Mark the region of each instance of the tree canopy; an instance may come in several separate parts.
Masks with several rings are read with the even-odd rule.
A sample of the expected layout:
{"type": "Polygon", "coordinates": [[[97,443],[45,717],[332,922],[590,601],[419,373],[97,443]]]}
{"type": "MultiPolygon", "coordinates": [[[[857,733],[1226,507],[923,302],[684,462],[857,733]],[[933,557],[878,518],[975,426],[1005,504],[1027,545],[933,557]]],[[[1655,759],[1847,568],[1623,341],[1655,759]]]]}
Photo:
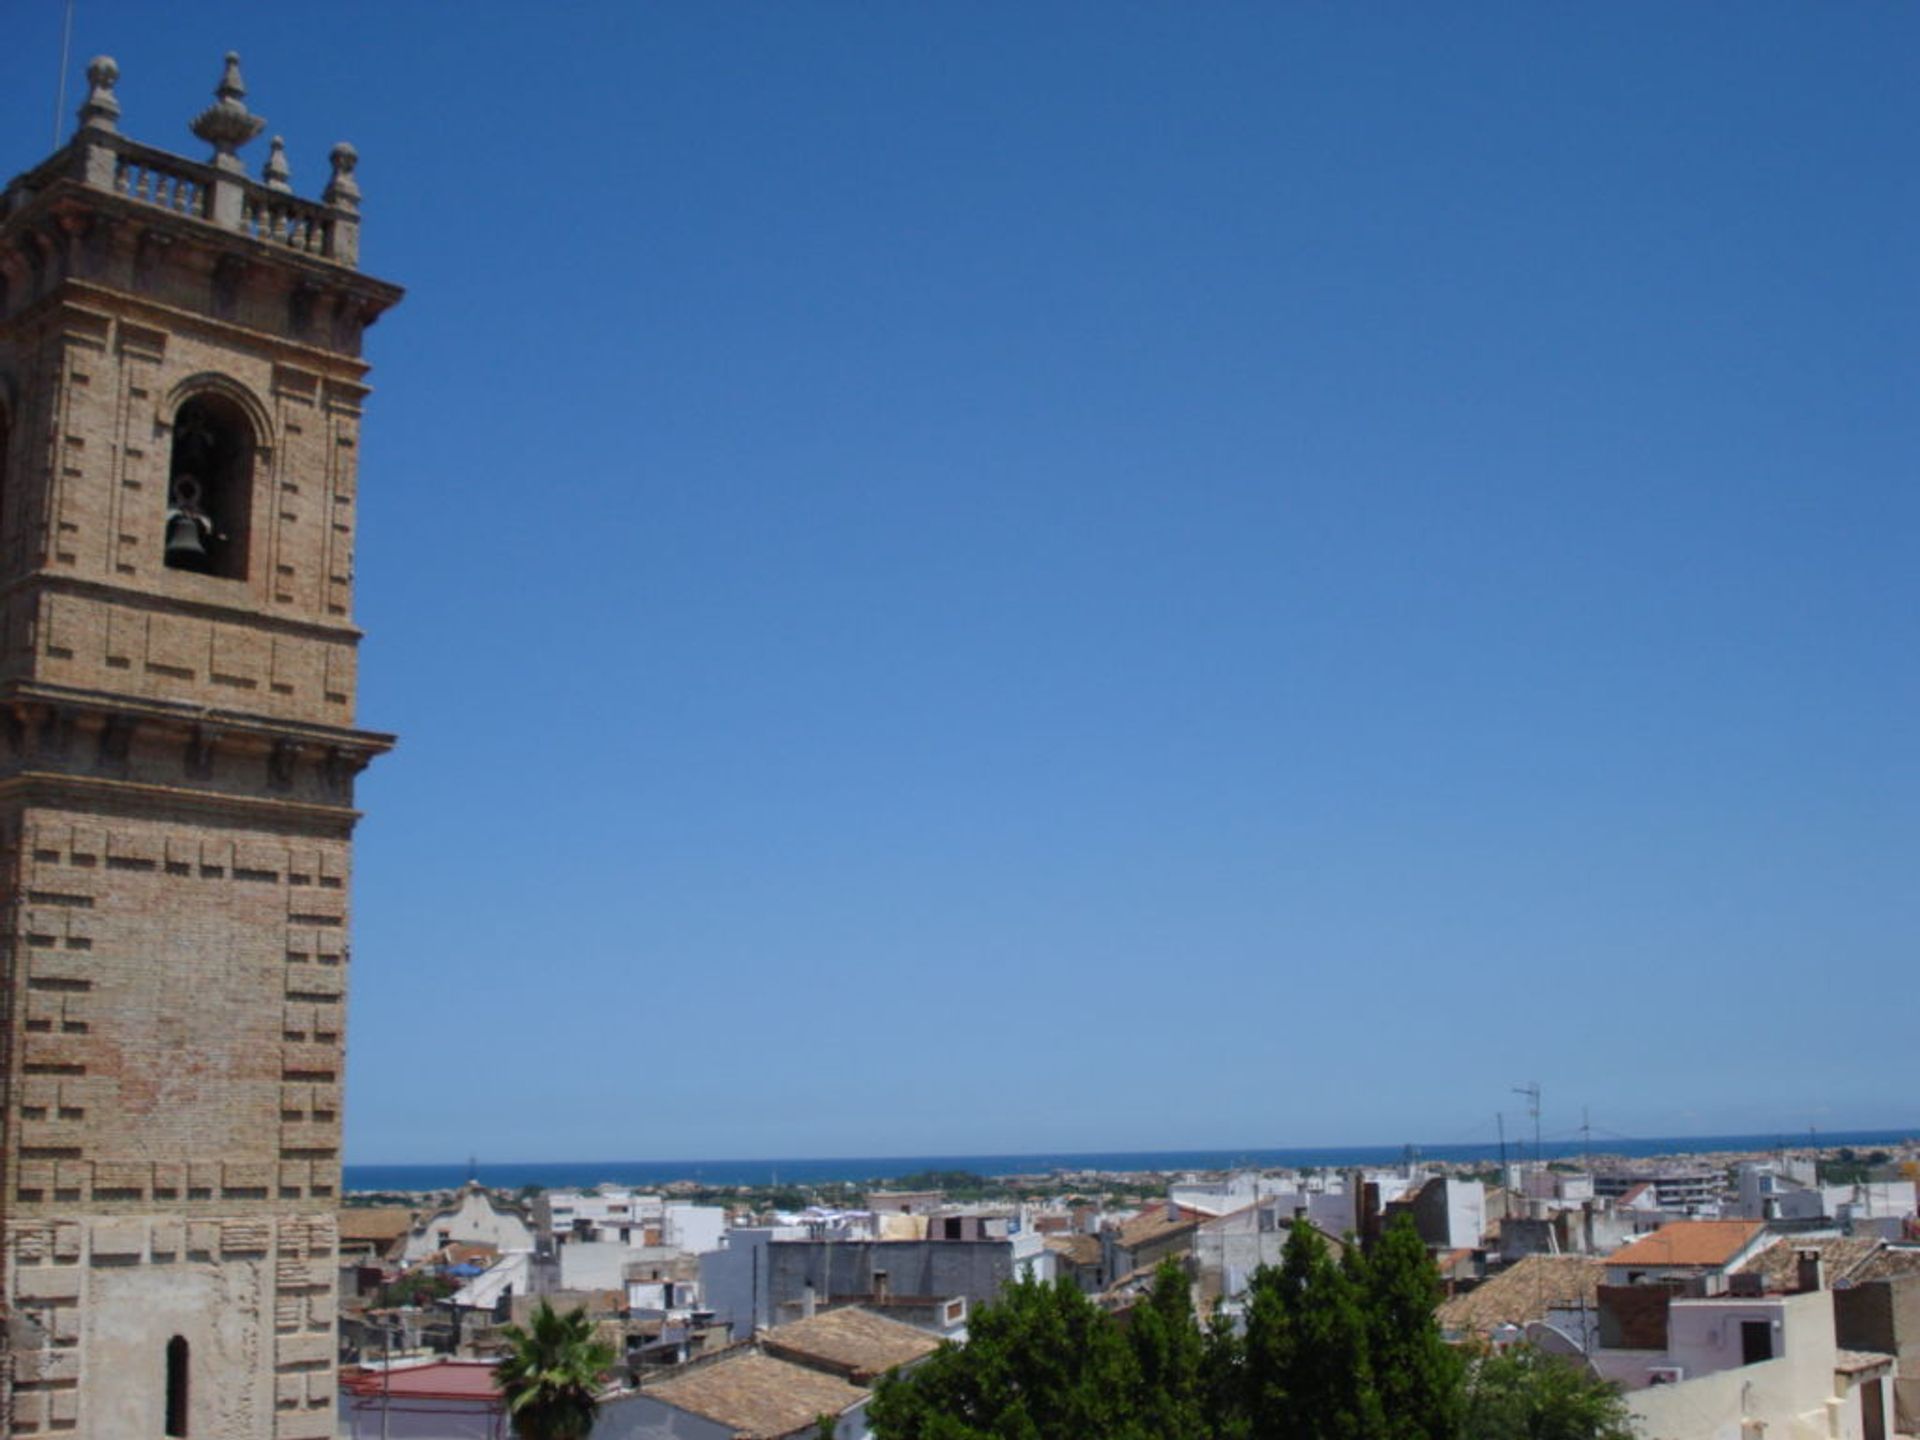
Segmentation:
{"type": "Polygon", "coordinates": [[[1172,1260],[1162,1262],[1149,1293],[1120,1315],[1109,1314],[1069,1282],[1019,1281],[974,1314],[966,1347],[945,1346],[913,1373],[883,1381],[868,1414],[877,1440],[1485,1440],[1630,1440],[1625,1407],[1615,1391],[1576,1368],[1524,1349],[1468,1362],[1441,1338],[1434,1313],[1440,1295],[1438,1273],[1409,1221],[1392,1225],[1366,1254],[1351,1245],[1338,1260],[1320,1233],[1305,1224],[1292,1227],[1279,1266],[1259,1269],[1251,1280],[1241,1325],[1220,1311],[1204,1323],[1194,1314],[1187,1275],[1172,1260]]]}
{"type": "Polygon", "coordinates": [[[529,1326],[507,1325],[503,1332],[511,1348],[496,1377],[517,1435],[523,1440],[584,1440],[593,1427],[602,1375],[617,1359],[613,1346],[596,1338],[593,1324],[582,1308],[561,1314],[543,1299],[530,1317],[529,1326]]]}

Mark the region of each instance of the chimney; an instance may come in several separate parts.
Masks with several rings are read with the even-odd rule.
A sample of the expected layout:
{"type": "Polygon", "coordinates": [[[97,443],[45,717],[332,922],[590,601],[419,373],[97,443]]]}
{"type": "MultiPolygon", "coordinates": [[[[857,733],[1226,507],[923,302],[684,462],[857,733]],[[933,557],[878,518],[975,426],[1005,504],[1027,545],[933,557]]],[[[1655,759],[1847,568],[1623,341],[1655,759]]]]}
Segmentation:
{"type": "Polygon", "coordinates": [[[1170,1197],[1166,1206],[1166,1219],[1168,1223],[1176,1223],[1181,1219],[1179,1206],[1170,1197]]]}
{"type": "Polygon", "coordinates": [[[1796,1256],[1797,1289],[1802,1292],[1817,1291],[1823,1289],[1823,1263],[1819,1249],[1800,1249],[1796,1256]]]}

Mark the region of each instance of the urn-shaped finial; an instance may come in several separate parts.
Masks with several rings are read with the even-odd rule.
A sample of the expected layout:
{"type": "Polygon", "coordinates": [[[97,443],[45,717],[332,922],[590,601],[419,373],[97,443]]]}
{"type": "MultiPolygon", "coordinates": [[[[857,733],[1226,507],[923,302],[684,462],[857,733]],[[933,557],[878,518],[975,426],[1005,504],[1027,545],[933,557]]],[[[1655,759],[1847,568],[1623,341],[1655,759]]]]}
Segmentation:
{"type": "Polygon", "coordinates": [[[357,214],[361,197],[360,188],[353,177],[358,159],[357,150],[348,142],[340,142],[334,146],[330,153],[332,176],[322,195],[323,202],[334,208],[357,214]]]}
{"type": "Polygon", "coordinates": [[[91,91],[78,113],[82,128],[112,132],[116,132],[120,106],[113,91],[119,75],[117,63],[109,56],[101,55],[91,61],[86,72],[91,91]]]}
{"type": "Polygon", "coordinates": [[[249,112],[244,101],[246,89],[241,75],[238,52],[227,52],[221,80],[215,91],[216,102],[193,120],[190,127],[193,134],[214,147],[213,163],[223,169],[243,172],[244,168],[237,155],[238,148],[256,138],[265,128],[266,120],[249,112]]]}

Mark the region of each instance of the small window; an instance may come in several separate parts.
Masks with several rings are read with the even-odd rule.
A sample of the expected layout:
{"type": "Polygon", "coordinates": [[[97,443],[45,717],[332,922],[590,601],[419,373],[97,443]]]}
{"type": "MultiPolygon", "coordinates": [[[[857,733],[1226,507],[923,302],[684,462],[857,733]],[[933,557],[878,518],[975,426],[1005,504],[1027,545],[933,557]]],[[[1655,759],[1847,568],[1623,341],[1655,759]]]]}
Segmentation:
{"type": "Polygon", "coordinates": [[[1769,1321],[1741,1321],[1742,1365],[1748,1365],[1764,1362],[1773,1358],[1772,1328],[1769,1321]]]}
{"type": "Polygon", "coordinates": [[[175,1336],[166,1345],[165,1433],[166,1437],[185,1437],[189,1435],[188,1422],[189,1394],[189,1346],[185,1337],[175,1336]]]}
{"type": "Polygon", "coordinates": [[[251,426],[238,405],[220,394],[198,394],[184,402],[175,413],[163,540],[163,562],[170,568],[189,570],[231,579],[245,579],[247,572],[254,443],[251,426]]]}

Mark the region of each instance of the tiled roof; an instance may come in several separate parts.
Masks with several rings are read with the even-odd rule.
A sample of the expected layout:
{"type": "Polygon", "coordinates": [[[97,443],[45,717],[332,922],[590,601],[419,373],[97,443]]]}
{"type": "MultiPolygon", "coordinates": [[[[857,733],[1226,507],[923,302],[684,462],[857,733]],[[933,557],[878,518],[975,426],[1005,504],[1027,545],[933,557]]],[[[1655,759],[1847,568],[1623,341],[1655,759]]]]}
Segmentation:
{"type": "Polygon", "coordinates": [[[860,1384],[870,1383],[886,1372],[925,1357],[940,1346],[937,1338],[912,1326],[855,1306],[825,1312],[807,1319],[773,1328],[762,1339],[769,1352],[810,1358],[860,1384]]]}
{"type": "Polygon", "coordinates": [[[339,1238],[343,1244],[390,1243],[409,1231],[412,1220],[412,1211],[404,1207],[376,1207],[353,1206],[341,1208],[337,1213],[339,1238]]]}
{"type": "Polygon", "coordinates": [[[1823,1263],[1824,1281],[1829,1287],[1861,1278],[1859,1270],[1871,1262],[1882,1246],[1878,1238],[1833,1236],[1809,1237],[1783,1235],[1740,1264],[1734,1272],[1762,1274],[1767,1291],[1790,1292],[1798,1287],[1797,1260],[1799,1251],[1810,1249],[1819,1250],[1823,1263]]]}
{"type": "Polygon", "coordinates": [[[1882,1245],[1863,1261],[1852,1269],[1845,1278],[1857,1283],[1920,1274],[1920,1249],[1909,1245],[1882,1245]]]}
{"type": "Polygon", "coordinates": [[[1206,1216],[1185,1207],[1172,1207],[1157,1203],[1150,1209],[1121,1224],[1116,1237],[1122,1247],[1132,1249],[1159,1239],[1175,1235],[1197,1226],[1206,1216]]]}
{"type": "Polygon", "coordinates": [[[1896,1357],[1888,1353],[1840,1349],[1836,1351],[1835,1368],[1837,1373],[1856,1374],[1884,1367],[1891,1367],[1895,1362],[1896,1357]]]}
{"type": "Polygon", "coordinates": [[[495,1366],[491,1363],[443,1360],[416,1366],[397,1365],[389,1372],[373,1369],[342,1373],[341,1382],[343,1388],[358,1396],[385,1395],[395,1399],[497,1401],[501,1398],[495,1383],[495,1366]]]}
{"type": "Polygon", "coordinates": [[[735,1436],[753,1440],[770,1440],[812,1430],[820,1415],[838,1415],[868,1396],[869,1392],[835,1376],[766,1355],[749,1352],[724,1358],[645,1388],[642,1393],[729,1427],[735,1436]]]}
{"type": "Polygon", "coordinates": [[[1071,1263],[1078,1266],[1098,1265],[1101,1259],[1102,1249],[1098,1236],[1076,1235],[1046,1236],[1044,1243],[1046,1248],[1064,1256],[1071,1263]]]}
{"type": "Polygon", "coordinates": [[[1672,1222],[1607,1256],[1609,1266],[1690,1267],[1712,1268],[1727,1265],[1763,1230],[1763,1223],[1756,1220],[1696,1220],[1672,1222]]]}
{"type": "Polygon", "coordinates": [[[1489,1278],[1471,1291],[1445,1300],[1436,1312],[1443,1331],[1487,1334],[1502,1324],[1523,1325],[1543,1319],[1551,1308],[1596,1303],[1596,1292],[1608,1262],[1588,1256],[1528,1256],[1508,1269],[1489,1278]]]}

